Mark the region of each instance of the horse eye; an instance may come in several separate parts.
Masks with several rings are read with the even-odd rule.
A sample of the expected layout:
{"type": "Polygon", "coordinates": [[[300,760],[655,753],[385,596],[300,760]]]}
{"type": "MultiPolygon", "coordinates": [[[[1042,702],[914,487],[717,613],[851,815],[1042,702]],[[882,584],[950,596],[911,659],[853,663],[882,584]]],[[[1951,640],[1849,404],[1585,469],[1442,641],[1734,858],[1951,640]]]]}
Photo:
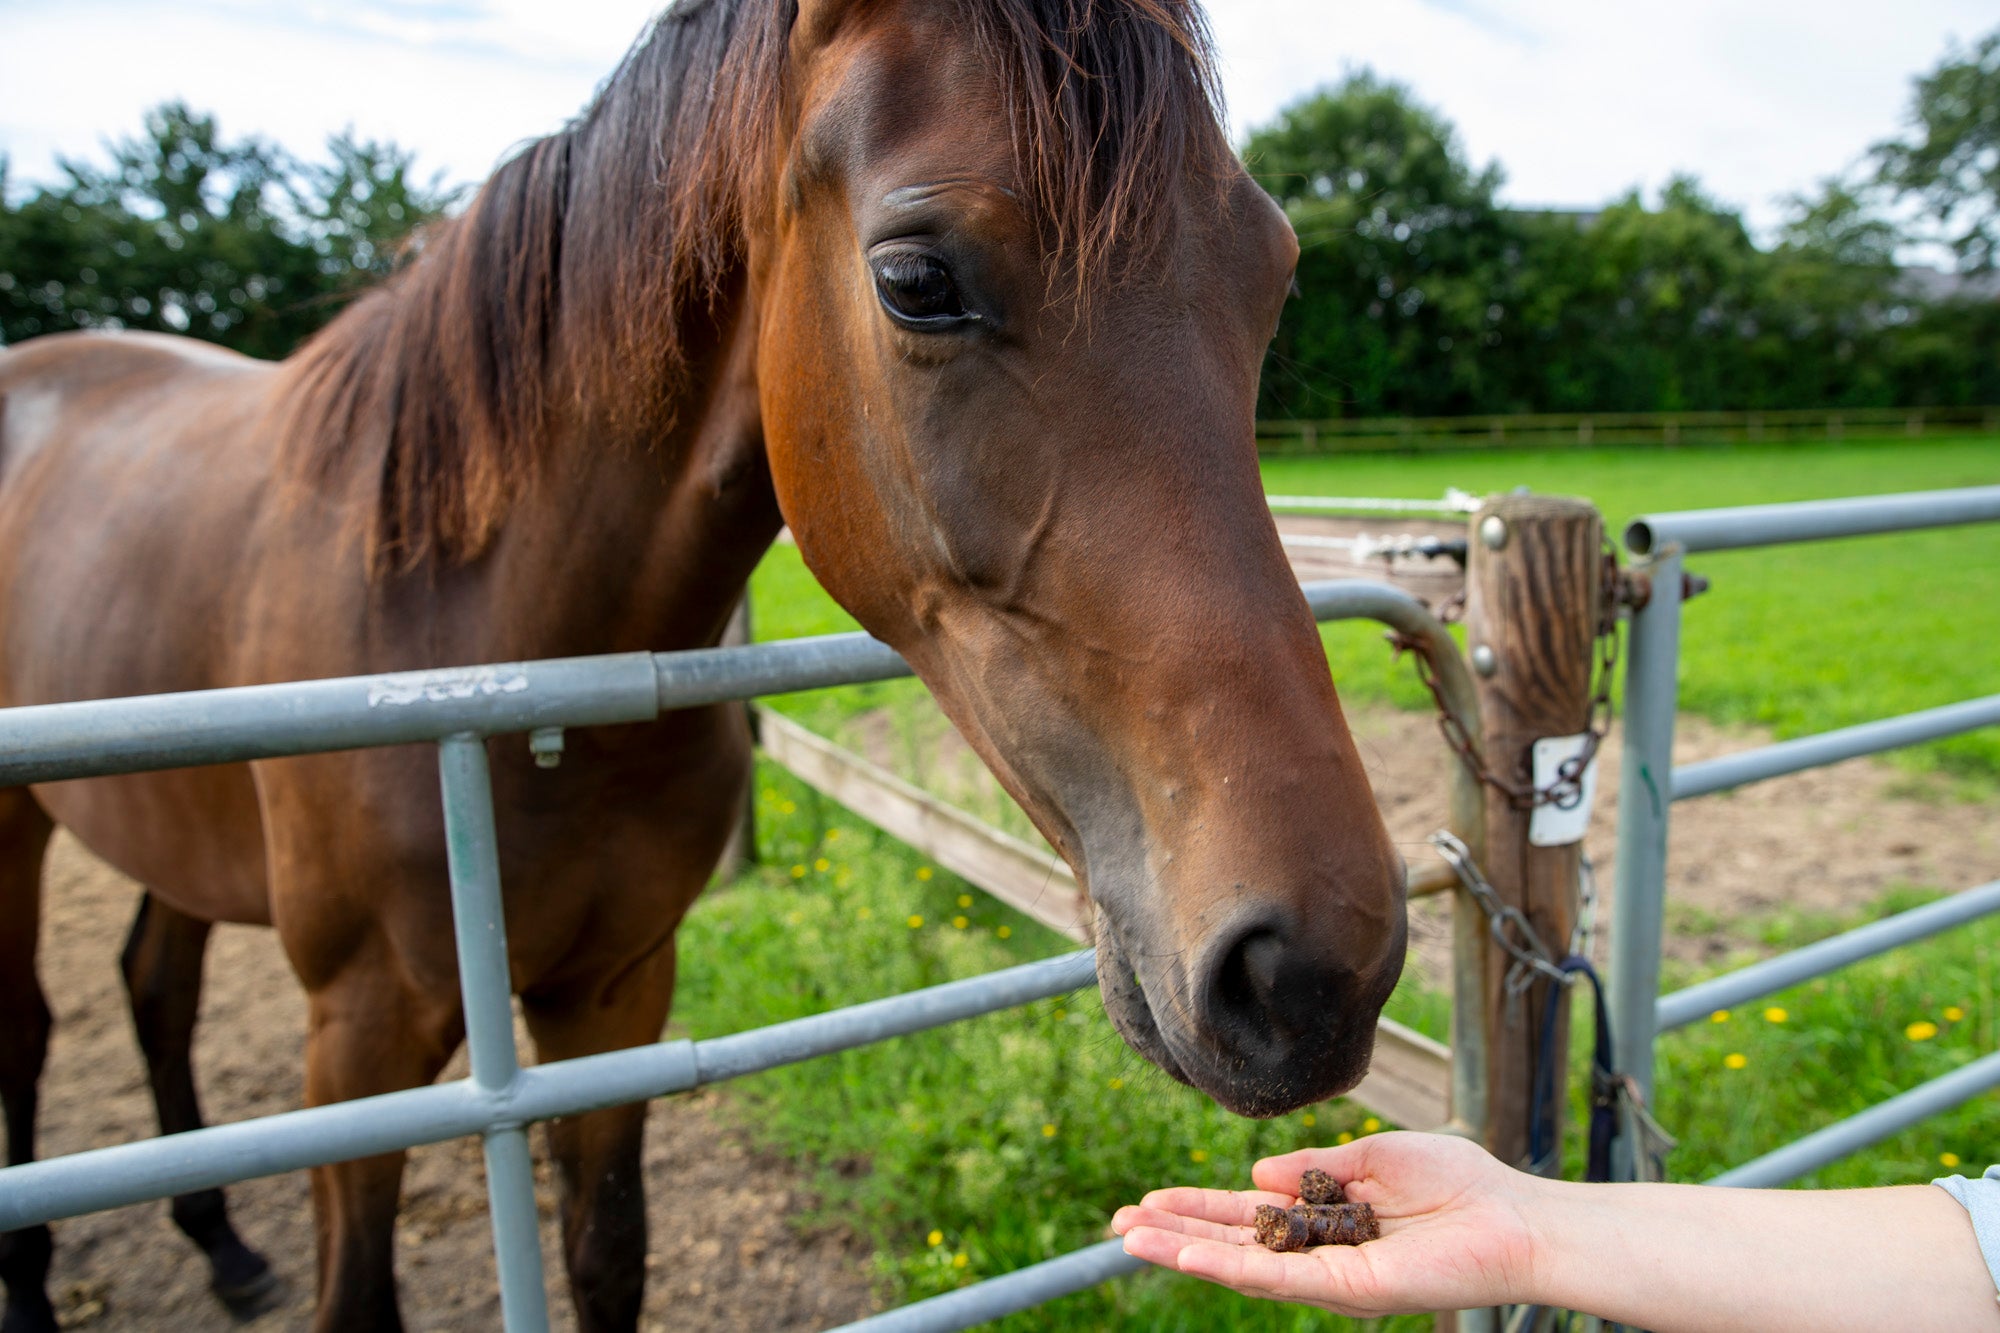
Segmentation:
{"type": "Polygon", "coordinates": [[[906,322],[921,324],[935,324],[963,319],[968,316],[956,284],[949,271],[941,262],[927,255],[903,252],[884,257],[876,266],[876,281],[879,298],[891,314],[906,322]]]}

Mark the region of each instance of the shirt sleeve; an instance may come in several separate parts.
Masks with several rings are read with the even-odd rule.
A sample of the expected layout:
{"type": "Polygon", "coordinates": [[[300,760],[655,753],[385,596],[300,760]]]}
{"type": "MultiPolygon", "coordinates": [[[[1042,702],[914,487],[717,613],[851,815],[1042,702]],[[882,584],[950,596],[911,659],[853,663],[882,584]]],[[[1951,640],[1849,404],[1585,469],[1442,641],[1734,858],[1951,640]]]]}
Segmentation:
{"type": "Polygon", "coordinates": [[[1958,1175],[1937,1179],[1931,1182],[1943,1189],[1968,1210],[1979,1246],[1997,1290],[2000,1291],[2000,1164],[1988,1168],[1981,1178],[1971,1179],[1958,1175]]]}

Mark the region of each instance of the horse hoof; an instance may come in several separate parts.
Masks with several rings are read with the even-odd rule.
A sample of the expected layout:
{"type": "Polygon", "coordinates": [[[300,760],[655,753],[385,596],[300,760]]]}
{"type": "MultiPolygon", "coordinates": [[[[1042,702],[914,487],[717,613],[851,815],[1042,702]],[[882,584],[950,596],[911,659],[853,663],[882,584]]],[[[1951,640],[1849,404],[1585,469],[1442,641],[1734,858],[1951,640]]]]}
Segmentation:
{"type": "Polygon", "coordinates": [[[4,1314],[0,1314],[0,1333],[57,1333],[59,1326],[53,1310],[45,1298],[35,1307],[14,1299],[7,1299],[4,1314]]]}
{"type": "Polygon", "coordinates": [[[215,1295],[237,1322],[247,1322],[283,1305],[286,1293],[285,1284],[276,1272],[267,1268],[241,1281],[228,1284],[216,1283],[212,1288],[215,1295]]]}

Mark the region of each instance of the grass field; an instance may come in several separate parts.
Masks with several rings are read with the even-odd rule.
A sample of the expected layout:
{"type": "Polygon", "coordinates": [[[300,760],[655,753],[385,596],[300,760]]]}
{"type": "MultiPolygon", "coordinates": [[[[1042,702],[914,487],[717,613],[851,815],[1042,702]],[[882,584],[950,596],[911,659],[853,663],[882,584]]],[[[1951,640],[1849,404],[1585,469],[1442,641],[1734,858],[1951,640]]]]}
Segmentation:
{"type": "MultiPolygon", "coordinates": [[[[1100,1238],[1111,1210],[1159,1182],[1241,1185],[1255,1157],[1380,1128],[1341,1102],[1265,1123],[1238,1120],[1142,1064],[1112,1033],[1093,992],[753,1079],[733,1092],[761,1143],[812,1164],[826,1217],[852,1226],[875,1243],[884,1298],[913,1299],[1062,1253],[1100,1238]]],[[[1720,719],[1763,722],[1786,734],[2000,690],[1990,646],[2000,640],[2000,530],[1915,535],[1694,560],[1717,588],[1689,608],[1683,673],[1685,706],[1720,719]]],[[[717,1035],[1057,953],[1068,943],[923,863],[908,850],[768,765],[760,769],[758,811],[765,864],[702,903],[683,930],[677,1023],[698,1036],[717,1035]]],[[[1677,1178],[1699,1180],[1995,1048],[2000,925],[1988,923],[1675,1033],[1661,1045],[1661,1116],[1683,1141],[1669,1163],[1677,1178]]],[[[2000,441],[1948,443],[1273,461],[1266,471],[1273,492],[1437,496],[1447,484],[1482,491],[1517,486],[1591,496],[1614,523],[1642,511],[2000,482],[2000,441]]],[[[1003,1322],[1005,1329],[1289,1330],[1342,1325],[1314,1312],[1252,1303],[1164,1274],[1148,1274],[1003,1322]]],[[[1929,1178],[1959,1159],[1982,1167],[2000,1136],[2000,1106],[1989,1096],[1826,1170],[1807,1184],[1860,1185],[1929,1178]]],[[[760,639],[827,632],[852,625],[816,588],[791,548],[779,548],[759,572],[754,592],[760,639]]],[[[1346,696],[1420,703],[1370,632],[1330,631],[1328,645],[1346,696]]],[[[914,682],[893,682],[784,700],[785,711],[826,732],[878,708],[894,716],[925,706],[914,682]]],[[[1961,775],[1959,795],[1993,797],[2000,741],[1990,735],[1933,748],[1912,761],[1961,775]]],[[[1855,923],[1790,916],[1739,924],[1774,948],[1800,943],[1855,923]]],[[[1446,1015],[1440,998],[1405,986],[1390,1012],[1440,1036],[1446,1015]]],[[[1887,886],[1879,911],[1895,910],[1947,886],[1887,886]]]]}

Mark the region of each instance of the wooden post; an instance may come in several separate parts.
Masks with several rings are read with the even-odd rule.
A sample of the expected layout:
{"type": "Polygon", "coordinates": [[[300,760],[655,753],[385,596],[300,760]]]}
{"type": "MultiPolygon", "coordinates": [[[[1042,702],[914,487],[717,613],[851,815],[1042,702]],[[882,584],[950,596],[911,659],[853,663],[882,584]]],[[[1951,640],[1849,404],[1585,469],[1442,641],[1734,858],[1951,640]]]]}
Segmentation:
{"type": "MultiPolygon", "coordinates": [[[[1483,709],[1482,751],[1492,772],[1509,783],[1532,787],[1534,741],[1581,734],[1589,727],[1603,576],[1603,518],[1587,501],[1509,494],[1491,499],[1471,520],[1466,612],[1467,637],[1483,709]]],[[[1567,1068],[1568,996],[1542,981],[1510,1004],[1504,983],[1512,960],[1497,947],[1487,947],[1484,971],[1489,1008],[1488,1149],[1510,1164],[1527,1165],[1531,1086],[1545,1005],[1559,1004],[1556,1050],[1567,1068]]],[[[1531,812],[1493,790],[1487,801],[1485,873],[1503,903],[1521,908],[1548,949],[1560,958],[1566,951],[1577,916],[1581,843],[1541,848],[1530,843],[1531,812]]],[[[1559,1143],[1564,1099],[1558,1095],[1551,1110],[1559,1143]]]]}

